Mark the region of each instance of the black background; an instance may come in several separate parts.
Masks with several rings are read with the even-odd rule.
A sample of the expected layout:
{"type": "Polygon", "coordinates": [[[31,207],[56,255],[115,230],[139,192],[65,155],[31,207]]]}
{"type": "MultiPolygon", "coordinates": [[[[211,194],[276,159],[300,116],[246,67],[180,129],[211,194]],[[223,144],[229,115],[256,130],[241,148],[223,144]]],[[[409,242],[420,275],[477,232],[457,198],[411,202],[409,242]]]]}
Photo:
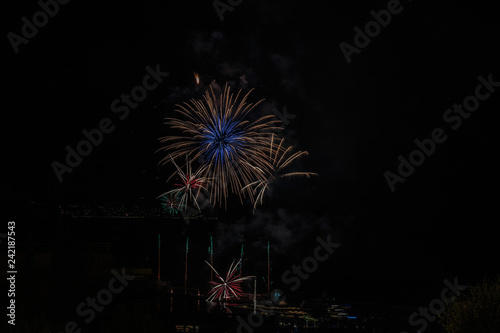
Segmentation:
{"type": "MultiPolygon", "coordinates": [[[[498,123],[499,88],[455,132],[441,119],[445,110],[474,92],[479,74],[500,82],[498,36],[500,25],[493,3],[405,1],[402,10],[348,65],[338,44],[343,41],[352,44],[355,26],[362,27],[371,20],[370,11],[386,8],[387,1],[362,2],[245,1],[220,20],[210,1],[151,1],[111,3],[70,1],[16,55],[6,36],[3,40],[3,89],[4,167],[2,186],[7,220],[16,220],[19,229],[18,242],[40,228],[52,236],[59,225],[50,218],[27,216],[18,208],[34,201],[56,211],[59,203],[88,203],[115,202],[146,207],[160,207],[156,197],[165,190],[170,167],[159,167],[158,138],[166,134],[163,118],[170,114],[175,104],[202,95],[194,83],[193,71],[200,73],[204,87],[214,80],[221,86],[226,82],[241,86],[244,74],[254,100],[263,99],[295,115],[282,133],[296,149],[310,151],[297,165],[303,170],[317,172],[320,177],[284,182],[253,216],[250,204],[231,200],[227,210],[208,210],[205,215],[218,218],[217,222],[185,226],[183,221],[166,221],[160,226],[132,225],[124,237],[134,244],[144,228],[149,231],[144,242],[151,243],[157,230],[165,233],[173,257],[168,259],[181,270],[169,278],[182,280],[184,237],[189,234],[200,241],[191,245],[203,254],[209,231],[216,235],[216,250],[222,270],[239,254],[239,245],[244,241],[251,269],[262,272],[266,240],[274,241],[273,270],[277,286],[280,274],[313,253],[317,237],[330,233],[341,246],[300,288],[313,294],[324,291],[352,299],[424,306],[441,293],[443,279],[457,278],[463,284],[473,284],[499,273],[498,258],[498,123]],[[117,128],[60,183],[50,165],[54,161],[64,162],[66,144],[74,147],[83,138],[81,130],[95,128],[102,118],[110,117],[117,128]],[[399,154],[407,157],[416,147],[413,140],[429,138],[433,128],[443,127],[449,138],[392,193],[382,174],[397,171],[399,154]],[[157,65],[171,75],[122,121],[110,109],[111,102],[141,82],[147,66],[157,65]]],[[[35,1],[3,4],[2,34],[20,33],[23,15],[29,18],[40,8],[35,1]]],[[[64,226],[68,236],[84,228],[108,241],[114,235],[81,223],[64,226]]],[[[200,257],[191,270],[207,271],[200,257]]]]}

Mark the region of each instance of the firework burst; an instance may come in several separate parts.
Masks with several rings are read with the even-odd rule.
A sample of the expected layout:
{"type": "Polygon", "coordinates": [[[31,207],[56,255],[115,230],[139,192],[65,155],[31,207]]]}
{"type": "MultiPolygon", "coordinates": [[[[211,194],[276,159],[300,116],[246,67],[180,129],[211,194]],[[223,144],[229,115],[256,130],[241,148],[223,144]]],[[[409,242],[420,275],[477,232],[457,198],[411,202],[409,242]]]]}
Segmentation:
{"type": "Polygon", "coordinates": [[[262,100],[255,103],[246,103],[251,90],[240,99],[241,89],[235,96],[231,93],[227,83],[224,89],[217,98],[211,86],[205,93],[203,100],[190,100],[190,103],[182,103],[175,111],[179,113],[182,119],[174,118],[166,118],[166,124],[181,131],[183,135],[175,136],[167,136],[160,139],[160,143],[168,143],[159,150],[168,151],[170,155],[162,159],[161,163],[165,164],[185,155],[193,156],[193,160],[202,158],[206,167],[204,176],[211,180],[209,191],[212,203],[227,204],[227,197],[230,192],[239,195],[241,201],[245,194],[244,186],[259,179],[263,176],[258,170],[270,168],[267,157],[269,150],[269,132],[281,129],[274,124],[278,122],[273,115],[267,115],[251,121],[249,114],[262,100]]]}
{"type": "Polygon", "coordinates": [[[234,297],[238,299],[242,296],[242,291],[240,283],[255,277],[251,276],[242,277],[236,274],[240,263],[241,259],[237,262],[233,261],[226,275],[224,280],[211,264],[205,261],[215,273],[216,277],[219,281],[209,281],[214,286],[209,293],[210,297],[206,300],[211,302],[215,299],[221,300],[222,299],[226,300],[234,297]]]}
{"type": "Polygon", "coordinates": [[[179,193],[165,193],[165,194],[161,196],[161,205],[165,212],[167,212],[172,215],[175,215],[184,208],[183,203],[182,205],[183,198],[181,194],[179,193]]]}
{"type": "Polygon", "coordinates": [[[188,200],[189,200],[201,211],[197,201],[200,190],[206,190],[205,184],[209,182],[208,178],[202,176],[205,172],[206,167],[203,166],[194,172],[192,170],[191,163],[186,155],[186,171],[184,172],[175,162],[171,157],[171,160],[177,171],[172,174],[167,181],[168,182],[172,177],[176,175],[178,176],[177,182],[173,185],[178,187],[161,195],[160,197],[168,196],[169,195],[180,199],[180,209],[186,209],[188,200]]]}
{"type": "Polygon", "coordinates": [[[276,146],[274,143],[274,133],[271,138],[269,153],[267,157],[269,163],[266,165],[270,166],[264,170],[260,169],[258,171],[266,175],[262,178],[250,183],[242,188],[245,189],[251,189],[252,193],[255,197],[254,204],[254,212],[258,203],[262,204],[265,192],[269,189],[270,185],[280,178],[293,177],[299,177],[301,176],[309,178],[312,176],[317,176],[317,173],[309,172],[293,172],[283,173],[283,170],[297,159],[303,156],[309,155],[307,151],[299,151],[289,155],[293,149],[292,145],[285,149],[283,146],[284,138],[282,138],[276,146]]]}

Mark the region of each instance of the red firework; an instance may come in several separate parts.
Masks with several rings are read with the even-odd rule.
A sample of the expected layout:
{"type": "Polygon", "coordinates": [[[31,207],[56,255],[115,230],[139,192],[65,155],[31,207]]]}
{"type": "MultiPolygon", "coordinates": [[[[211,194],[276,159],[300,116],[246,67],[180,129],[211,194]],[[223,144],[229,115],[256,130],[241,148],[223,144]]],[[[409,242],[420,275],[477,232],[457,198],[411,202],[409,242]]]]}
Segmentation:
{"type": "Polygon", "coordinates": [[[165,193],[161,196],[170,195],[175,195],[181,197],[180,204],[183,210],[187,208],[188,200],[192,201],[200,212],[201,210],[197,202],[198,196],[201,190],[206,190],[204,185],[209,183],[209,179],[203,176],[206,168],[202,167],[192,172],[191,162],[186,155],[186,169],[185,173],[170,156],[172,162],[177,170],[168,178],[167,182],[176,175],[178,176],[177,183],[173,184],[178,187],[165,193]]]}
{"type": "Polygon", "coordinates": [[[243,277],[236,275],[237,269],[241,261],[241,259],[237,262],[233,261],[226,275],[225,279],[221,277],[219,273],[206,261],[205,261],[210,267],[214,272],[216,276],[220,281],[209,281],[213,286],[209,293],[210,295],[207,301],[212,301],[217,298],[219,300],[223,299],[226,300],[233,297],[239,299],[243,292],[240,285],[241,282],[253,278],[253,276],[249,276],[243,277]]]}
{"type": "Polygon", "coordinates": [[[181,183],[174,183],[175,186],[180,186],[178,187],[189,189],[189,188],[194,189],[200,189],[204,188],[203,183],[204,185],[204,181],[200,180],[200,178],[187,174],[186,173],[185,178],[180,179],[176,179],[181,181],[181,183]]]}

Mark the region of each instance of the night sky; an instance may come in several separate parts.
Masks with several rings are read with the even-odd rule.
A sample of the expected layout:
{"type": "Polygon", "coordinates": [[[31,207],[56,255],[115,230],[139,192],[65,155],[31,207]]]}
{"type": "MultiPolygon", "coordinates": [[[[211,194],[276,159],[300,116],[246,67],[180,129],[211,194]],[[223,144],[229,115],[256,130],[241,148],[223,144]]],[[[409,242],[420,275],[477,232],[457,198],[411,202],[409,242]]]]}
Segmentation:
{"type": "MultiPolygon", "coordinates": [[[[246,1],[224,13],[221,21],[211,1],[148,1],[107,4],[72,1],[59,7],[59,12],[15,53],[7,36],[3,38],[4,69],[3,128],[7,131],[4,140],[3,202],[7,208],[4,221],[15,220],[26,229],[43,227],[52,222],[34,217],[26,218],[18,208],[32,201],[52,207],[60,203],[90,203],[113,202],[159,208],[157,196],[167,189],[165,182],[173,170],[171,166],[160,167],[159,138],[168,134],[162,119],[172,114],[175,104],[200,97],[211,82],[247,91],[252,88],[251,101],[266,100],[254,111],[261,115],[272,113],[273,108],[292,115],[281,134],[296,149],[310,152],[294,166],[298,170],[317,172],[318,178],[285,180],[277,185],[253,215],[250,202],[241,205],[236,198],[229,200],[227,210],[216,208],[203,213],[218,220],[206,227],[175,225],[167,237],[178,240],[180,252],[186,231],[202,239],[211,231],[216,240],[216,252],[221,260],[239,256],[239,247],[244,242],[248,256],[264,254],[266,241],[271,240],[276,284],[282,272],[312,255],[318,238],[330,235],[340,246],[301,287],[301,291],[321,294],[322,290],[349,299],[416,305],[424,305],[440,294],[443,280],[457,277],[460,282],[471,285],[500,273],[498,262],[500,244],[498,240],[499,130],[500,83],[455,130],[443,117],[446,111],[475,93],[479,76],[500,82],[499,19],[493,3],[471,4],[465,1],[401,1],[402,10],[357,54],[353,53],[348,64],[339,43],[354,45],[355,27],[364,28],[373,18],[369,11],[386,9],[389,1],[350,2],[246,1]],[[50,163],[64,162],[67,144],[74,148],[84,137],[81,131],[95,129],[103,118],[111,119],[115,129],[59,183],[50,163]],[[417,147],[414,141],[430,139],[435,128],[442,128],[447,137],[403,183],[398,182],[393,193],[383,174],[388,171],[397,175],[400,155],[407,159],[417,147]],[[169,74],[124,120],[111,110],[111,102],[141,83],[148,67],[158,67],[169,74]],[[193,70],[201,75],[201,85],[195,85],[193,70]]],[[[29,18],[41,8],[35,1],[6,3],[2,12],[2,34],[21,33],[23,15],[29,18]]],[[[254,270],[261,270],[262,261],[251,259],[254,270]]]]}

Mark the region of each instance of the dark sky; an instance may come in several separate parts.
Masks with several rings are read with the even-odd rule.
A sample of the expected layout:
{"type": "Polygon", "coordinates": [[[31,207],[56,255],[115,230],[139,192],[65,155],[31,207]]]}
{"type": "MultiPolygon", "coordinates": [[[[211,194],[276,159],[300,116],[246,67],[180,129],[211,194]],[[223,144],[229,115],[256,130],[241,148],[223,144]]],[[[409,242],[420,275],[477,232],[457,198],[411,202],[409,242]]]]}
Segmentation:
{"type": "MultiPolygon", "coordinates": [[[[3,100],[6,160],[2,186],[7,207],[32,200],[42,202],[91,202],[112,201],[154,206],[171,169],[159,167],[158,138],[167,134],[162,119],[171,113],[175,104],[203,94],[194,84],[193,71],[200,73],[202,85],[231,83],[235,88],[254,89],[252,100],[266,99],[257,112],[268,113],[274,107],[294,115],[282,134],[296,149],[310,152],[296,167],[320,174],[316,179],[282,182],[254,216],[250,206],[232,202],[227,212],[209,211],[221,218],[212,231],[219,236],[219,249],[238,247],[241,242],[260,245],[269,239],[274,240],[276,255],[284,260],[274,270],[281,272],[313,253],[317,237],[331,233],[341,247],[309,281],[309,290],[321,290],[325,285],[347,297],[368,298],[376,289],[395,302],[408,293],[407,303],[419,303],[440,292],[443,279],[456,277],[471,284],[498,273],[498,209],[499,87],[455,130],[442,119],[446,110],[475,92],[480,75],[500,82],[499,45],[500,22],[492,3],[474,4],[464,1],[402,1],[403,8],[348,64],[339,45],[342,41],[352,45],[356,26],[362,28],[373,19],[369,11],[386,9],[388,1],[362,2],[311,2],[288,1],[244,1],[220,20],[211,1],[147,1],[112,4],[73,2],[60,6],[58,13],[15,53],[7,37],[3,40],[5,95],[3,100]],[[95,128],[103,118],[110,118],[117,127],[60,183],[50,165],[54,161],[64,162],[66,144],[74,148],[83,137],[81,130],[95,128]],[[416,147],[414,140],[429,139],[434,128],[443,128],[447,137],[404,183],[398,183],[392,193],[383,172],[397,172],[399,154],[406,158],[416,147]],[[156,67],[171,74],[122,120],[110,108],[112,101],[142,82],[147,66],[156,67]]],[[[3,33],[21,33],[23,15],[30,19],[40,9],[36,1],[10,3],[3,9],[3,33]]],[[[17,219],[15,211],[7,218],[17,219]]]]}

